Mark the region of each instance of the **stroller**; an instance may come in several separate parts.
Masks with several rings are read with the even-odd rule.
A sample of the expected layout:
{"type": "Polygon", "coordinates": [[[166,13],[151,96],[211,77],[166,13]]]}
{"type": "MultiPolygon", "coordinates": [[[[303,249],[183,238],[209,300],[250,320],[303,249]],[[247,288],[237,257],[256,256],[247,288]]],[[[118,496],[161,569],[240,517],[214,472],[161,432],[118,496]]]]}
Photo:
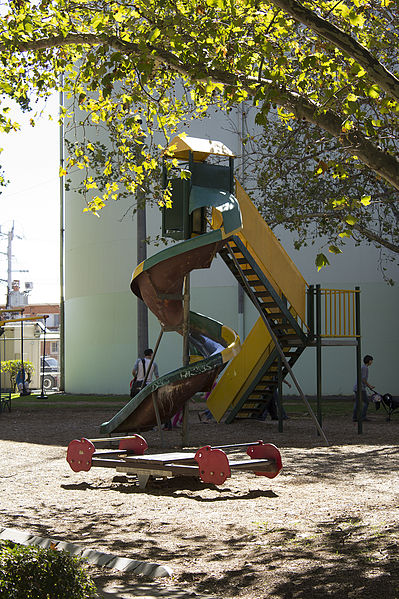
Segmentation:
{"type": "Polygon", "coordinates": [[[399,398],[394,398],[391,394],[387,393],[383,395],[375,393],[371,396],[371,400],[375,405],[377,411],[381,405],[383,406],[388,415],[387,421],[390,421],[392,413],[395,409],[399,408],[399,398]]]}

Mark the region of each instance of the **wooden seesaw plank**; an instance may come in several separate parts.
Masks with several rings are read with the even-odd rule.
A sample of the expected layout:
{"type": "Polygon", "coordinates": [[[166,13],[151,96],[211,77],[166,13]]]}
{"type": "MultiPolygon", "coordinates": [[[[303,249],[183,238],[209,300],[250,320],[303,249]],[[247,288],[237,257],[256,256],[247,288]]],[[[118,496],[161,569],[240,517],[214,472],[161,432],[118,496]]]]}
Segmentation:
{"type": "Polygon", "coordinates": [[[148,446],[145,440],[139,435],[134,435],[130,437],[125,437],[95,440],[91,441],[87,439],[75,440],[69,444],[67,454],[67,461],[74,472],[87,471],[92,467],[112,468],[119,472],[136,475],[138,479],[140,488],[144,488],[151,476],[158,477],[187,476],[200,478],[203,482],[219,485],[231,476],[231,471],[252,471],[255,475],[273,478],[278,475],[282,467],[281,455],[277,447],[271,444],[265,444],[261,441],[228,445],[224,445],[217,447],[205,446],[198,449],[195,453],[182,451],[166,453],[143,455],[148,446]],[[247,454],[250,459],[234,460],[230,461],[223,449],[235,449],[240,447],[247,447],[247,454]],[[108,442],[112,440],[119,443],[119,449],[97,449],[93,442],[108,442]]]}

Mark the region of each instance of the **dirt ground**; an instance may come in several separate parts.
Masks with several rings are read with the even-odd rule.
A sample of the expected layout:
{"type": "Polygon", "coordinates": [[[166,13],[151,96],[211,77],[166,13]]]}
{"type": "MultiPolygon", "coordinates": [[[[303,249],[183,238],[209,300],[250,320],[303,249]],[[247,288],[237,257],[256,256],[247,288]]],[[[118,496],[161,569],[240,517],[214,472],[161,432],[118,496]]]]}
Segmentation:
{"type": "MultiPolygon", "coordinates": [[[[371,421],[364,424],[364,433],[360,436],[351,420],[350,405],[347,417],[330,417],[325,420],[325,432],[332,446],[326,447],[309,418],[294,416],[284,423],[284,433],[278,433],[277,423],[247,421],[241,424],[223,425],[199,423],[196,411],[191,414],[190,443],[192,447],[264,440],[281,448],[284,470],[273,480],[248,473],[236,473],[219,488],[188,479],[153,480],[143,493],[135,483],[112,470],[94,468],[88,473],[73,473],[65,461],[66,447],[71,438],[98,437],[98,426],[116,412],[115,406],[49,406],[40,409],[18,408],[0,415],[0,526],[18,528],[129,558],[161,563],[173,568],[173,581],[160,580],[160,585],[174,583],[183,589],[222,598],[265,599],[274,598],[297,599],[341,598],[394,599],[399,598],[399,514],[398,453],[399,419],[396,413],[388,423],[383,413],[370,414],[371,421]]],[[[153,453],[161,450],[157,430],[144,434],[153,453]]],[[[164,432],[168,449],[179,447],[180,431],[164,432]]],[[[109,579],[121,575],[105,568],[93,573],[97,579],[109,579]]]]}

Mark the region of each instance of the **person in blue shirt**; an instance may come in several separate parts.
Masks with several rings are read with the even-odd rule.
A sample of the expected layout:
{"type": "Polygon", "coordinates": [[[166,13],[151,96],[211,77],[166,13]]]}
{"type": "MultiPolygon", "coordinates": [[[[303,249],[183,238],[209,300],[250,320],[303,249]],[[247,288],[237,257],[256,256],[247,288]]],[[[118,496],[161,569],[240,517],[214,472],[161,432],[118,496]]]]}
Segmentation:
{"type": "Polygon", "coordinates": [[[29,372],[26,377],[25,374],[25,370],[21,368],[18,372],[16,376],[16,385],[19,391],[20,391],[20,395],[30,395],[31,393],[29,389],[30,376],[29,372]]]}

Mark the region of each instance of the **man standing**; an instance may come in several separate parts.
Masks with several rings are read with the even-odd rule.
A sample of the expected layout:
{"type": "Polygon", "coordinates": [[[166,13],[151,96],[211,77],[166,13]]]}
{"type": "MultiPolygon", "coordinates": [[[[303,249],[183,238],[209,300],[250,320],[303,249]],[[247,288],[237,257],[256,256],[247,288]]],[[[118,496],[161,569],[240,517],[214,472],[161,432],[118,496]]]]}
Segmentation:
{"type": "MultiPolygon", "coordinates": [[[[367,388],[373,391],[374,387],[368,383],[369,365],[370,367],[373,361],[373,357],[367,354],[363,359],[364,363],[361,368],[361,395],[363,404],[361,418],[362,421],[367,421],[367,412],[369,400],[367,393],[367,388]]],[[[358,410],[357,385],[356,382],[353,389],[354,391],[355,401],[353,415],[353,421],[357,423],[358,415],[357,416],[358,410]]]]}
{"type": "Polygon", "coordinates": [[[153,377],[158,378],[159,376],[157,363],[155,361],[151,363],[153,355],[153,349],[146,349],[144,352],[144,358],[138,358],[135,363],[132,372],[133,377],[132,394],[134,388],[134,393],[135,395],[143,386],[145,380],[145,385],[149,384],[153,379],[153,377]]]}

